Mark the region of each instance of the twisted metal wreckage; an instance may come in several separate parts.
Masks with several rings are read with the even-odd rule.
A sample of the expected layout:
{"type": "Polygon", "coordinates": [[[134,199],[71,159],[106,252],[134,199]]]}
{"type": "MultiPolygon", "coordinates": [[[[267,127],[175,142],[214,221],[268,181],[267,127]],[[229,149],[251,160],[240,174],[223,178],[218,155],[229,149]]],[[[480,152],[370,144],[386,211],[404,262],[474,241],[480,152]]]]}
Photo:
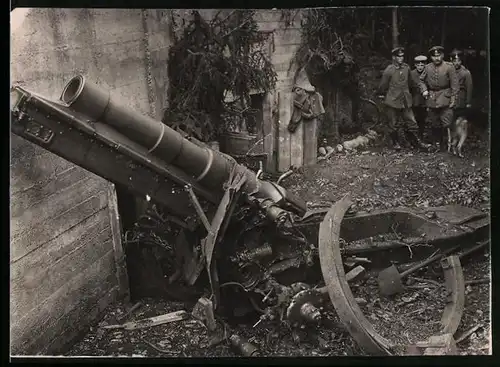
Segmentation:
{"type": "MultiPolygon", "coordinates": [[[[455,254],[445,257],[458,248],[489,238],[489,218],[486,214],[459,206],[430,208],[435,214],[433,220],[425,213],[407,209],[381,210],[368,213],[351,210],[352,203],[347,195],[328,209],[308,210],[305,203],[276,183],[261,179],[262,172],[255,173],[228,156],[178,132],[161,123],[116,102],[109,93],[79,75],[69,81],[58,102],[50,101],[19,86],[12,87],[11,99],[12,132],[116,184],[125,186],[137,195],[151,197],[151,202],[163,207],[168,214],[170,229],[177,233],[172,256],[175,266],[169,279],[170,284],[178,283],[188,288],[209,287],[213,308],[216,314],[233,307],[230,288],[239,289],[241,295],[262,314],[261,320],[287,319],[293,324],[315,323],[321,320],[322,303],[329,298],[343,324],[364,352],[374,355],[395,355],[395,346],[376,332],[355,301],[348,282],[356,282],[361,266],[357,266],[346,275],[345,268],[354,267],[364,255],[364,265],[372,272],[391,265],[391,258],[408,262],[428,259],[432,252],[440,254],[432,260],[440,260],[450,297],[442,319],[442,334],[453,336],[459,325],[464,305],[464,282],[460,260],[455,254]],[[383,239],[386,234],[394,233],[395,227],[401,236],[393,240],[383,239]],[[311,285],[321,283],[321,272],[325,286],[319,289],[311,285]]],[[[421,344],[408,349],[407,353],[426,353],[421,344]]],[[[439,346],[431,342],[426,348],[439,346]]]]}

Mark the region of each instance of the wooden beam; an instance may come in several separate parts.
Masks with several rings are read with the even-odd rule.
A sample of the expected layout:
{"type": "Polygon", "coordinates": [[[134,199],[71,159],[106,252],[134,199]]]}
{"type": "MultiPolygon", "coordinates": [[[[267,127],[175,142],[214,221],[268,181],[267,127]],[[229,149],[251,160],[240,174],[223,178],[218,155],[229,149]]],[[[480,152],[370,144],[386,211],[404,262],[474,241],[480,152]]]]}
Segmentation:
{"type": "Polygon", "coordinates": [[[36,226],[32,228],[28,227],[16,237],[11,237],[11,263],[18,261],[29,253],[51,240],[57,237],[77,225],[83,220],[93,215],[100,210],[107,206],[107,196],[105,192],[101,191],[97,191],[90,196],[86,196],[84,201],[78,203],[67,210],[61,212],[50,218],[50,225],[42,224],[36,226]]]}
{"type": "Polygon", "coordinates": [[[303,151],[303,165],[312,165],[317,163],[317,157],[318,145],[317,141],[318,137],[318,122],[317,118],[312,120],[303,122],[304,129],[303,138],[304,138],[303,143],[304,148],[303,151]]]}
{"type": "MultiPolygon", "coordinates": [[[[12,323],[10,327],[11,335],[11,354],[16,355],[36,354],[41,352],[51,344],[51,349],[56,350],[63,342],[71,342],[70,337],[87,330],[89,325],[98,319],[99,313],[110,303],[114,301],[114,297],[109,298],[105,296],[113,291],[113,287],[116,282],[114,271],[114,257],[113,250],[109,250],[106,254],[77,274],[69,281],[44,301],[39,303],[36,308],[16,322],[12,323]],[[106,303],[100,305],[97,313],[93,308],[102,298],[106,298],[106,303]]],[[[52,350],[45,350],[50,354],[52,350]]]]}
{"type": "Polygon", "coordinates": [[[278,172],[283,172],[287,171],[290,167],[291,163],[291,143],[290,134],[287,128],[289,121],[290,121],[291,93],[290,91],[280,90],[282,91],[278,91],[278,99],[279,119],[278,128],[279,126],[278,153],[278,161],[277,168],[278,172]]]}
{"type": "Polygon", "coordinates": [[[128,303],[130,299],[130,295],[129,282],[126,264],[126,259],[122,244],[122,230],[120,217],[118,207],[117,196],[115,186],[114,184],[110,183],[108,189],[108,210],[110,221],[114,253],[116,265],[116,275],[119,287],[119,295],[128,303]]]}

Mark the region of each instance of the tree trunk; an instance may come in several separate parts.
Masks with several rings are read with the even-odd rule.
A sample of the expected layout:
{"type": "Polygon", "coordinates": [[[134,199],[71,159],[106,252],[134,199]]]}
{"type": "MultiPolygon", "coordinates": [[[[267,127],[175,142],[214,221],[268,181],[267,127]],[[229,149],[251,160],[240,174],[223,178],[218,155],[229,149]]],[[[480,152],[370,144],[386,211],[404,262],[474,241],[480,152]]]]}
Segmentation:
{"type": "Polygon", "coordinates": [[[422,23],[420,24],[419,37],[419,47],[421,51],[423,50],[424,46],[424,24],[422,23]]]}
{"type": "Polygon", "coordinates": [[[398,14],[397,7],[394,7],[392,10],[392,38],[393,48],[397,47],[398,45],[398,38],[399,34],[398,25],[398,14]]]}
{"type": "Polygon", "coordinates": [[[443,18],[442,22],[441,39],[441,46],[444,47],[445,47],[446,32],[446,28],[447,14],[446,9],[443,9],[443,18]]]}
{"type": "Polygon", "coordinates": [[[375,40],[376,26],[375,17],[372,17],[371,22],[371,47],[374,48],[375,46],[375,40]]]}

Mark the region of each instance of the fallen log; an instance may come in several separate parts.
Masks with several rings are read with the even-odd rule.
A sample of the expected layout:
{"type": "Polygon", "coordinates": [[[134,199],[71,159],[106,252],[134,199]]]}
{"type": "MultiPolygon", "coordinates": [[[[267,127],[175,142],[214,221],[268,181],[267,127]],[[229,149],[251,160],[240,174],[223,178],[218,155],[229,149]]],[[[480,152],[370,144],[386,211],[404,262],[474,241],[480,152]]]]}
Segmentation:
{"type": "Polygon", "coordinates": [[[490,278],[485,278],[481,279],[476,279],[465,281],[465,285],[471,285],[484,284],[488,284],[492,281],[491,280],[490,278]]]}

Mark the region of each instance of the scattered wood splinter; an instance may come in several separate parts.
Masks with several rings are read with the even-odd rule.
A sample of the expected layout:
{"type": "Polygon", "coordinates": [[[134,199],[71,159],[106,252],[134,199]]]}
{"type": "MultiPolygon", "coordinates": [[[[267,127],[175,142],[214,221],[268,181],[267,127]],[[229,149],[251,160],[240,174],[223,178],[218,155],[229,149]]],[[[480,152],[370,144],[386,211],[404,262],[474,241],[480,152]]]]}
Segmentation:
{"type": "Polygon", "coordinates": [[[172,322],[184,320],[188,318],[189,314],[183,310],[173,312],[153,317],[125,323],[121,324],[109,325],[101,327],[103,329],[119,329],[132,330],[152,327],[172,322]]]}

